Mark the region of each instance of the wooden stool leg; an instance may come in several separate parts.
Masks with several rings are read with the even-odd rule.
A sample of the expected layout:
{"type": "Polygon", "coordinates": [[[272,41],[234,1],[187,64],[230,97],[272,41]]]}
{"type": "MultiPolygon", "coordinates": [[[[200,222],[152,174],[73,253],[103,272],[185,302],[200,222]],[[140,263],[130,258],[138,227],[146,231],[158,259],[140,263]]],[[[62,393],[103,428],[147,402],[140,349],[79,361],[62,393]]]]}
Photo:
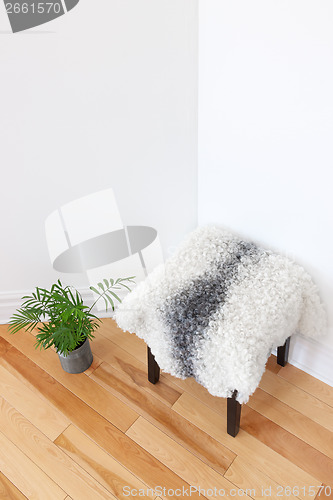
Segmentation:
{"type": "Polygon", "coordinates": [[[241,405],[236,399],[237,391],[235,390],[231,398],[227,398],[227,433],[234,437],[238,434],[240,423],[241,409],[241,405]]]}
{"type": "Polygon", "coordinates": [[[152,384],[156,384],[159,380],[160,372],[160,368],[158,364],[155,360],[155,358],[150,349],[148,345],[147,347],[148,363],[148,379],[152,384]]]}
{"type": "Polygon", "coordinates": [[[288,363],[288,358],[290,342],[290,336],[286,341],[284,345],[277,348],[277,364],[283,367],[288,363]]]}

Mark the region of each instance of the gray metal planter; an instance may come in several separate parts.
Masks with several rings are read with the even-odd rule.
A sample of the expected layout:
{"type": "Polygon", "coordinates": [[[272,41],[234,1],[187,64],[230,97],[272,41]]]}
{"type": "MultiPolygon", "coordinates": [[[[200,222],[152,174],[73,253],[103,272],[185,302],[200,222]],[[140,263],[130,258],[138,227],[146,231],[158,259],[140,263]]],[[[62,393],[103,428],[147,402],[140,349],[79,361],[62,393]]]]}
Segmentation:
{"type": "Polygon", "coordinates": [[[59,352],[58,353],[61,365],[64,371],[68,373],[74,374],[81,373],[88,369],[92,363],[93,359],[92,351],[91,350],[89,340],[87,339],[82,346],[75,350],[71,352],[66,356],[59,352]]]}

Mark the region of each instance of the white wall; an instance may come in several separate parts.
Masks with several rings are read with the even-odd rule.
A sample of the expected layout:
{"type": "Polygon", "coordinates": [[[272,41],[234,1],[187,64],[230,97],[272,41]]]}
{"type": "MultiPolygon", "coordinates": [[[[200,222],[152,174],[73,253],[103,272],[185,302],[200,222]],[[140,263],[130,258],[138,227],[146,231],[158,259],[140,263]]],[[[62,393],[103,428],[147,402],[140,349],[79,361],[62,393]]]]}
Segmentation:
{"type": "Polygon", "coordinates": [[[333,384],[333,263],[332,184],[333,150],[332,146],[333,128],[333,33],[332,29],[333,3],[329,0],[318,2],[314,0],[236,0],[201,0],[199,7],[199,223],[217,223],[225,225],[296,258],[312,275],[319,286],[329,312],[330,331],[328,336],[313,344],[300,339],[293,346],[291,362],[324,380],[333,384]]]}
{"type": "MultiPolygon", "coordinates": [[[[1,166],[0,227],[0,322],[6,321],[22,290],[30,290],[36,286],[47,286],[60,276],[50,266],[44,233],[44,221],[48,214],[61,205],[77,198],[108,187],[113,188],[125,224],[151,225],[157,229],[166,255],[197,222],[197,2],[192,0],[82,0],[70,13],[50,23],[22,33],[12,34],[3,4],[0,5],[0,144],[1,166]]],[[[64,280],[80,287],[88,285],[83,277],[65,275],[64,280]]]]}

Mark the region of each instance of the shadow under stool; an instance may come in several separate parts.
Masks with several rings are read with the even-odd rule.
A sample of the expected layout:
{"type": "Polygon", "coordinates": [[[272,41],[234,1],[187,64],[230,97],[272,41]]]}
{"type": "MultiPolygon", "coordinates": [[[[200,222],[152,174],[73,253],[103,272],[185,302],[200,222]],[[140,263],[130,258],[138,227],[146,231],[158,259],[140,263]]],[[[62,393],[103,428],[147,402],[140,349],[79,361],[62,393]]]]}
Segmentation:
{"type": "MultiPolygon", "coordinates": [[[[240,424],[241,408],[241,404],[236,400],[237,394],[236,388],[233,393],[232,397],[227,398],[227,433],[234,437],[238,434],[240,424]]],[[[148,381],[155,385],[159,380],[160,372],[160,368],[148,345],[147,347],[148,361],[148,381]]],[[[290,344],[290,336],[283,345],[277,348],[277,364],[283,367],[287,364],[290,344]]]]}

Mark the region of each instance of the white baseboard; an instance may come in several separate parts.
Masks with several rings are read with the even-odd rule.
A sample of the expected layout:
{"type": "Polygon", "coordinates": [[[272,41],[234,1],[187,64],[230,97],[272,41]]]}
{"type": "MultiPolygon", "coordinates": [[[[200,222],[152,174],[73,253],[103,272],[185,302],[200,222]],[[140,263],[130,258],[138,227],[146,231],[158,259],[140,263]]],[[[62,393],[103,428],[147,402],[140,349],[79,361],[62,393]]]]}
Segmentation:
{"type": "Polygon", "coordinates": [[[333,387],[333,349],[314,340],[298,335],[291,336],[291,341],[289,357],[289,362],[293,365],[307,373],[333,387]]]}
{"type": "MultiPolygon", "coordinates": [[[[307,373],[333,387],[333,349],[320,343],[295,334],[291,339],[289,358],[289,362],[293,365],[307,373]]],[[[21,297],[25,295],[31,294],[31,290],[24,290],[5,293],[0,292],[0,324],[6,324],[12,315],[22,302],[21,297]]],[[[88,287],[79,289],[85,304],[90,305],[93,303],[93,297],[91,292],[88,287]]],[[[94,311],[97,316],[103,318],[108,317],[112,317],[112,311],[105,312],[101,311],[94,311]]]]}
{"type": "Polygon", "coordinates": [[[29,290],[21,290],[23,291],[7,292],[0,292],[0,324],[6,324],[9,320],[12,315],[22,302],[21,297],[32,292],[29,290]]]}
{"type": "MultiPolygon", "coordinates": [[[[299,335],[293,335],[291,338],[288,362],[294,366],[333,387],[333,349],[311,339],[309,339],[299,335]]],[[[276,349],[271,352],[276,355],[277,353],[276,349]]]]}

